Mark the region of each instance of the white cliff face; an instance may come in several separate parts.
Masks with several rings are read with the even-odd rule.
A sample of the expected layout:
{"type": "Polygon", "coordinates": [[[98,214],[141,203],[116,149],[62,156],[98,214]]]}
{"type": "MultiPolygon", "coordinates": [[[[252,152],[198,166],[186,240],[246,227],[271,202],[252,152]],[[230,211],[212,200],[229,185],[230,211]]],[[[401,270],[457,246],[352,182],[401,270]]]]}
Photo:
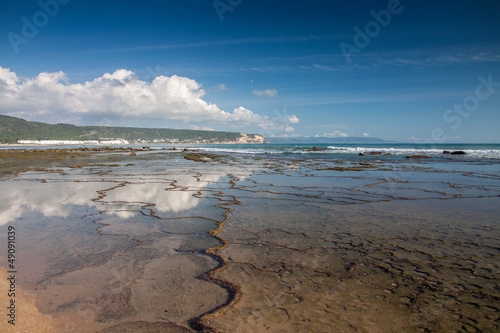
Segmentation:
{"type": "Polygon", "coordinates": [[[245,143],[262,144],[267,143],[263,136],[259,135],[254,135],[254,137],[251,137],[246,134],[242,133],[241,132],[241,136],[236,143],[245,143]]]}

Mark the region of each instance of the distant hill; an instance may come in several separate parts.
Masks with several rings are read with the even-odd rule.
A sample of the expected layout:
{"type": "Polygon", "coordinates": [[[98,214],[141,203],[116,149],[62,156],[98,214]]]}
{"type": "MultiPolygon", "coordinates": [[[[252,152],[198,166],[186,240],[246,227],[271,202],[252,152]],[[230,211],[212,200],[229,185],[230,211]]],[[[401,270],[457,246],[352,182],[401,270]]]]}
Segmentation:
{"type": "Polygon", "coordinates": [[[328,144],[329,143],[386,143],[394,142],[377,138],[365,137],[339,137],[335,138],[327,137],[296,137],[292,138],[284,137],[270,137],[265,139],[270,143],[278,144],[281,143],[318,143],[316,144],[324,143],[328,144]]]}
{"type": "Polygon", "coordinates": [[[236,132],[210,131],[196,130],[187,130],[156,128],[111,127],[103,126],[77,126],[69,124],[50,124],[38,122],[34,122],[10,116],[0,115],[0,143],[15,143],[19,140],[89,140],[112,139],[123,139],[132,142],[154,141],[159,142],[172,142],[187,143],[191,142],[220,143],[263,143],[264,139],[262,136],[254,134],[247,135],[236,132]]]}

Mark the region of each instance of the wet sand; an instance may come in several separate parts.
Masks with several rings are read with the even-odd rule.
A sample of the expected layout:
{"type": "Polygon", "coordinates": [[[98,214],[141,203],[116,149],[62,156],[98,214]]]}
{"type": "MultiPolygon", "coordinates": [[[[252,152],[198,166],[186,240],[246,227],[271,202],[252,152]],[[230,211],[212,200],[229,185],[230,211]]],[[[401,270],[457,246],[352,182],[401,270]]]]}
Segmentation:
{"type": "MultiPolygon", "coordinates": [[[[6,332],[46,333],[53,332],[64,332],[64,323],[56,320],[49,315],[40,313],[35,304],[35,296],[30,294],[18,287],[16,291],[16,301],[22,310],[18,315],[18,318],[14,321],[15,325],[9,324],[8,321],[3,318],[0,322],[0,332],[6,332]]],[[[10,289],[10,284],[7,278],[9,275],[5,269],[0,269],[0,290],[3,290],[0,294],[0,302],[3,306],[9,304],[10,300],[6,291],[10,289]]]]}
{"type": "Polygon", "coordinates": [[[134,157],[124,152],[47,152],[13,157],[1,169],[0,234],[5,235],[7,226],[12,225],[17,229],[18,286],[36,298],[36,306],[19,305],[19,322],[27,311],[39,311],[41,320],[66,332],[187,332],[191,331],[256,332],[405,332],[497,331],[500,312],[499,276],[500,204],[500,173],[491,164],[485,167],[454,161],[444,165],[426,163],[363,161],[347,165],[329,161],[221,156],[186,160],[181,152],[140,152],[134,157]],[[473,171],[454,171],[462,167],[473,171]]]}

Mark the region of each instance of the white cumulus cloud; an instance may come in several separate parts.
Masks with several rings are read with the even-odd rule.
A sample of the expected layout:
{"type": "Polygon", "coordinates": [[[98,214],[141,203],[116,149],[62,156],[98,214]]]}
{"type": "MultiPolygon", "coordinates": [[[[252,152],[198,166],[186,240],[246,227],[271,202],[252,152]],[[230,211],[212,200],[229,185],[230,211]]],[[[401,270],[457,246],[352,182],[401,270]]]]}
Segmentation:
{"type": "Polygon", "coordinates": [[[299,123],[300,119],[298,118],[294,115],[292,116],[290,116],[287,118],[288,122],[292,123],[294,124],[299,123]]]}
{"type": "Polygon", "coordinates": [[[254,95],[259,96],[266,96],[270,98],[271,98],[275,97],[278,93],[279,92],[275,89],[257,90],[254,89],[252,92],[254,95]]]}
{"type": "Polygon", "coordinates": [[[192,79],[180,76],[159,76],[148,82],[139,79],[132,71],[120,69],[112,73],[107,73],[93,80],[82,83],[70,83],[65,73],[61,71],[54,73],[41,73],[33,78],[21,78],[7,68],[0,67],[0,112],[32,120],[63,119],[79,118],[85,116],[95,119],[117,118],[160,119],[202,124],[207,123],[227,123],[239,125],[257,125],[263,128],[270,125],[268,116],[261,116],[243,107],[236,108],[230,112],[222,110],[216,105],[204,100],[205,92],[199,83],[192,79]]]}

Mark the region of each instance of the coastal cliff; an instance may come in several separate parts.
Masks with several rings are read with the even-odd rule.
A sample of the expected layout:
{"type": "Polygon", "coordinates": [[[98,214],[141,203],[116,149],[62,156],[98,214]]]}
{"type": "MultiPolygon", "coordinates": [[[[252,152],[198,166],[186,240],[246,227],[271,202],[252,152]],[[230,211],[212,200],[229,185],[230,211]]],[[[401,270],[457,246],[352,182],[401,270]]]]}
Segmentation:
{"type": "Polygon", "coordinates": [[[244,144],[263,144],[268,143],[263,136],[255,134],[251,135],[243,134],[245,133],[240,133],[241,135],[235,143],[244,144]]]}
{"type": "Polygon", "coordinates": [[[226,144],[237,143],[249,144],[268,143],[261,135],[235,132],[177,129],[159,128],[145,128],[98,126],[77,126],[69,124],[51,124],[28,121],[10,116],[0,115],[0,143],[41,144],[114,144],[120,144],[166,143],[170,144],[197,143],[226,144]]]}

